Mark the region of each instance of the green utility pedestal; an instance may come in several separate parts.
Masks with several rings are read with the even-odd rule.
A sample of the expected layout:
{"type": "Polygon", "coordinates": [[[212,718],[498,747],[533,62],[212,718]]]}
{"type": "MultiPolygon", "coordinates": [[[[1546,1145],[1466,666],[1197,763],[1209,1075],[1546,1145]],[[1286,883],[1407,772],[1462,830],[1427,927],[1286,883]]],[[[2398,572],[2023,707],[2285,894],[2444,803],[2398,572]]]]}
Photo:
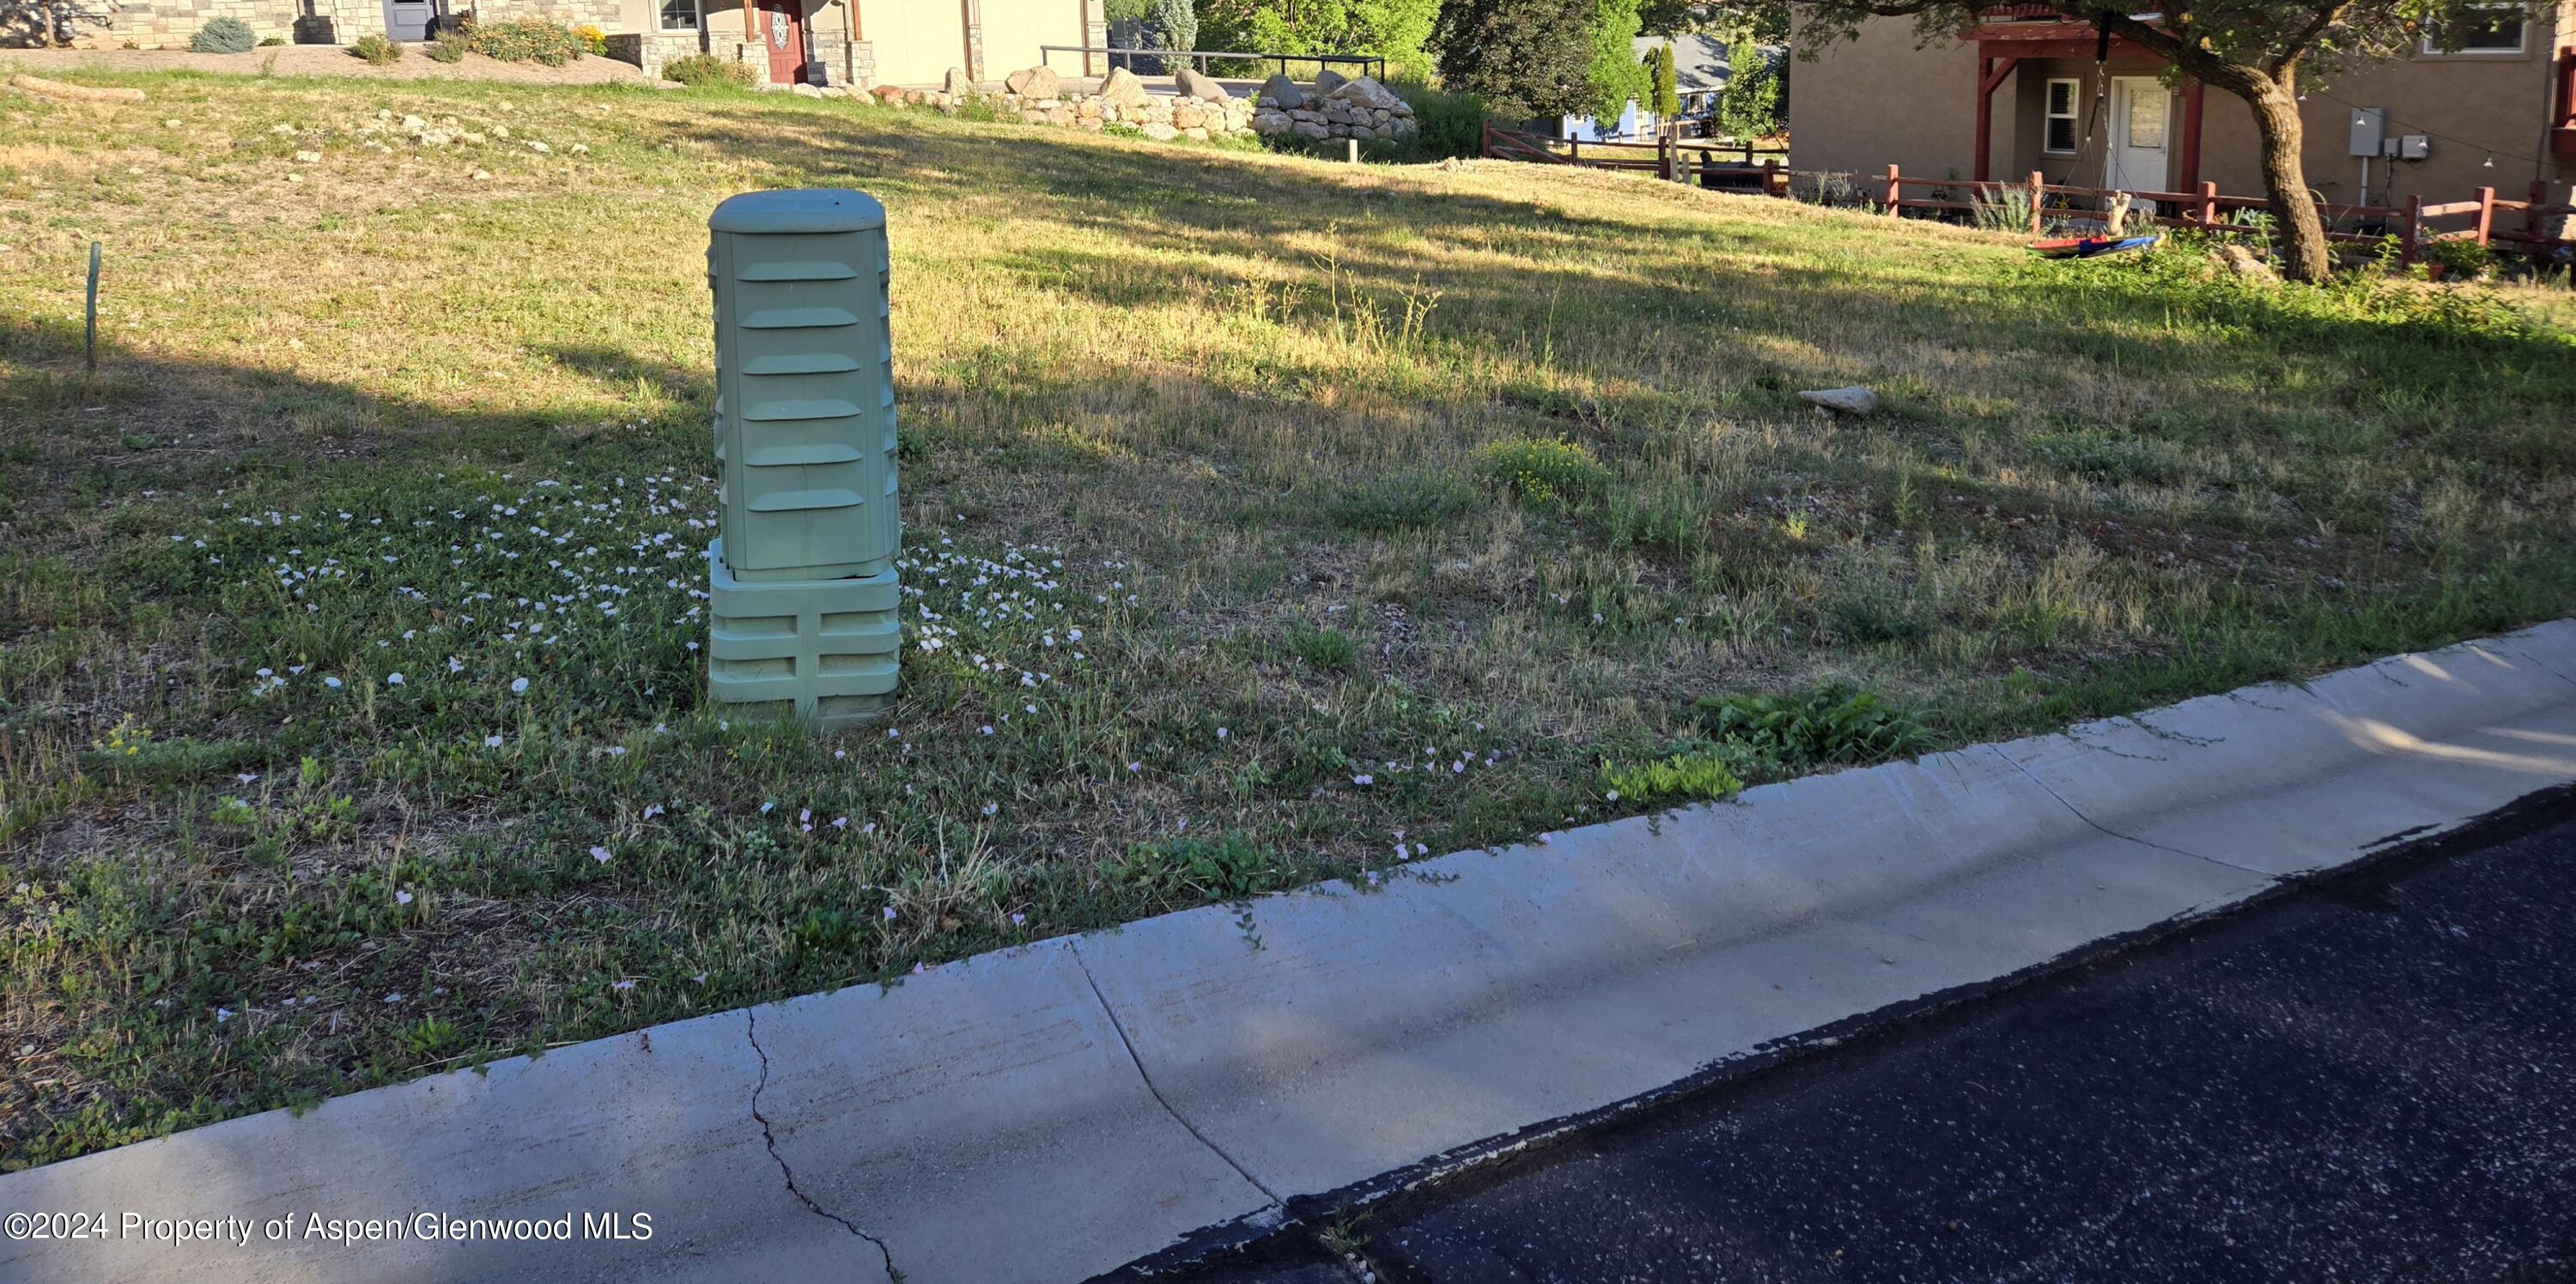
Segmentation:
{"type": "Polygon", "coordinates": [[[797,715],[825,727],[864,719],[887,708],[898,683],[900,593],[894,563],[900,546],[884,212],[878,201],[852,189],[751,192],[725,200],[710,217],[709,283],[714,297],[717,386],[715,441],[721,484],[720,537],[710,547],[709,693],[718,703],[797,715]]]}

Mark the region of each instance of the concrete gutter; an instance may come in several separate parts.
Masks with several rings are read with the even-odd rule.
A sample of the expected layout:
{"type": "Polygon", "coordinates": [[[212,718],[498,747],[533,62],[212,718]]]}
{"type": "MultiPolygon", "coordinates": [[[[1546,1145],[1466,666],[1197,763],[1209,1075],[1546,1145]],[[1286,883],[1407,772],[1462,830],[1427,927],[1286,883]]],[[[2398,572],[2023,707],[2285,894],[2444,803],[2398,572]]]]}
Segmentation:
{"type": "Polygon", "coordinates": [[[1639,1096],[1814,1028],[2034,967],[2100,940],[2219,910],[2277,883],[2455,826],[2576,776],[2576,621],[2379,662],[2298,686],[2264,685],[2045,736],[1750,790],[1739,803],[1588,827],[1541,844],[1427,860],[1377,890],[1330,884],[1259,901],[1248,933],[1234,909],[1211,907],[947,965],[892,989],[860,988],[725,1013],[331,1101],[300,1116],[274,1111],[0,1178],[0,1211],[105,1216],[103,1239],[0,1239],[0,1281],[520,1279],[1042,1281],[1081,1279],[1218,1223],[1275,1216],[1285,1200],[1349,1186],[1446,1151],[1639,1096]],[[421,1212],[444,1218],[572,1217],[573,1242],[318,1239],[312,1219],[389,1219],[416,1233],[421,1212]],[[247,1244],[175,1242],[123,1215],[240,1220],[247,1244]],[[583,1219],[625,1214],[623,1239],[583,1219]]]}

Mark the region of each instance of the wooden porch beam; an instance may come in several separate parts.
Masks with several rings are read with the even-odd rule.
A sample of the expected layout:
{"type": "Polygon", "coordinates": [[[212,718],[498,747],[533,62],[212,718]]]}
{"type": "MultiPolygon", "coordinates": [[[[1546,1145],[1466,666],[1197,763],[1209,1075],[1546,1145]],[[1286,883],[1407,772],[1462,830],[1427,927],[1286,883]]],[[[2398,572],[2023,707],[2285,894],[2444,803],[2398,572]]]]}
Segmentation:
{"type": "Polygon", "coordinates": [[[1991,94],[2021,61],[2017,56],[2003,58],[1981,57],[1975,113],[1975,150],[1972,167],[1974,180],[1981,182],[1989,180],[1992,113],[1991,94]]]}
{"type": "Polygon", "coordinates": [[[2202,135],[2204,84],[2195,78],[2186,81],[2183,93],[2183,113],[2180,187],[2187,191],[2196,191],[2199,186],[2202,135]]]}

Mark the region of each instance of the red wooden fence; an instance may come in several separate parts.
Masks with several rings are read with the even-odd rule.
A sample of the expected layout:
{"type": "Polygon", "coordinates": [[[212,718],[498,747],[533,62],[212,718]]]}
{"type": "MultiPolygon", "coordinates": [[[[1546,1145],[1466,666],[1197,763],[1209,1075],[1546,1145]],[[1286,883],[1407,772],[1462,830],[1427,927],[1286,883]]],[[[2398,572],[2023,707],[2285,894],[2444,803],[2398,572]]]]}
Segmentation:
{"type": "MultiPolygon", "coordinates": [[[[1656,174],[1659,179],[1719,189],[1786,197],[1798,172],[1783,167],[1776,158],[1756,164],[1752,146],[1681,142],[1669,137],[1650,143],[1563,140],[1486,125],[1483,155],[1494,158],[1656,174]]],[[[2326,222],[2379,219],[2390,229],[2385,235],[2328,231],[2330,240],[2371,245],[2395,235],[2403,261],[2413,263],[2426,245],[2447,241],[2508,242],[2534,248],[2576,247],[2576,240],[2541,235],[2548,216],[2576,213],[2576,206],[2547,204],[2546,183],[2534,181],[2526,200],[2499,199],[2492,187],[2480,187],[2469,200],[2428,204],[2418,195],[2404,206],[2320,205],[2326,222]],[[2500,225],[2498,215],[2522,214],[2519,229],[2500,225]],[[2436,221],[2457,219],[2465,225],[2437,230],[2436,221]]],[[[2027,193],[2032,236],[2041,233],[2049,217],[2093,212],[2065,205],[2050,207],[2050,197],[2105,201],[2123,190],[2050,183],[2036,170],[2024,182],[1982,182],[1908,176],[1891,163],[1880,177],[1877,207],[1892,217],[1909,210],[1968,213],[1998,204],[2011,192],[2027,193]],[[1907,195],[1908,188],[1967,193],[1970,199],[1907,195]]],[[[2233,211],[2268,209],[2266,198],[2221,194],[2215,183],[2205,182],[2194,192],[2127,190],[2132,199],[2156,203],[2158,225],[2217,233],[2248,233],[2255,229],[2226,220],[2233,211]]]]}

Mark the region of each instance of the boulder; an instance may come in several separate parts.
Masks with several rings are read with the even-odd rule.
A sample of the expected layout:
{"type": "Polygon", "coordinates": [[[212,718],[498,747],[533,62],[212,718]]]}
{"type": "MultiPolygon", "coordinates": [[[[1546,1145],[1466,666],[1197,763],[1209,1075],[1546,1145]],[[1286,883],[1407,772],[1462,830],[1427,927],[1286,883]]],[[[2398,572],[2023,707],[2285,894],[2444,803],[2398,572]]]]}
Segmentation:
{"type": "Polygon", "coordinates": [[[943,82],[943,92],[953,100],[961,100],[973,92],[973,82],[965,69],[961,67],[952,67],[947,72],[943,82]]]}
{"type": "Polygon", "coordinates": [[[1039,66],[1012,73],[1005,82],[1010,91],[1025,98],[1048,99],[1057,97],[1061,92],[1061,77],[1050,68],[1039,66]]]}
{"type": "Polygon", "coordinates": [[[1348,82],[1346,78],[1328,69],[1319,70],[1310,92],[1311,96],[1325,96],[1348,82]]]}
{"type": "Polygon", "coordinates": [[[790,86],[790,92],[797,96],[814,99],[818,99],[822,97],[820,88],[810,84],[798,83],[790,86]]]}
{"type": "Polygon", "coordinates": [[[1371,109],[1389,111],[1405,106],[1403,100],[1373,78],[1364,76],[1345,83],[1330,92],[1327,98],[1361,105],[1371,109]]]}
{"type": "Polygon", "coordinates": [[[900,105],[905,96],[905,92],[901,87],[881,84],[868,92],[885,105],[900,105]]]}
{"type": "Polygon", "coordinates": [[[1853,386],[1826,390],[1801,391],[1797,395],[1800,400],[1818,408],[1820,412],[1830,417],[1839,415],[1865,416],[1875,412],[1879,405],[1877,396],[1867,387],[1853,386]]]}
{"type": "Polygon", "coordinates": [[[1150,122],[1140,127],[1143,135],[1153,141],[1169,141],[1178,136],[1179,131],[1170,124],[1158,122],[1150,122]]]}
{"type": "Polygon", "coordinates": [[[1281,109],[1294,109],[1304,105],[1304,95],[1295,82],[1283,73],[1269,77],[1258,92],[1258,98],[1281,109]]]}
{"type": "Polygon", "coordinates": [[[1307,121],[1296,121],[1291,124],[1288,132],[1312,139],[1322,139],[1330,137],[1330,129],[1322,124],[1307,121]]]}
{"type": "Polygon", "coordinates": [[[2220,262],[2232,273],[2261,281],[2276,282],[2280,279],[2276,272],[2260,254],[2244,245],[2235,243],[2228,243],[2217,247],[2216,254],[2220,262]]]}
{"type": "Polygon", "coordinates": [[[1206,101],[1221,102],[1232,96],[1218,81],[1191,68],[1184,67],[1175,74],[1175,86],[1180,96],[1206,101]]]}
{"type": "Polygon", "coordinates": [[[1272,136],[1288,132],[1293,121],[1284,113],[1275,111],[1265,110],[1254,113],[1251,119],[1251,128],[1257,135],[1272,136]]]}
{"type": "Polygon", "coordinates": [[[818,89],[817,96],[826,99],[836,99],[848,97],[848,90],[840,86],[823,86],[818,89]]]}
{"type": "Polygon", "coordinates": [[[1114,67],[1103,80],[1096,96],[1105,104],[1124,108],[1145,106],[1153,97],[1134,74],[1124,67],[1114,67]]]}

